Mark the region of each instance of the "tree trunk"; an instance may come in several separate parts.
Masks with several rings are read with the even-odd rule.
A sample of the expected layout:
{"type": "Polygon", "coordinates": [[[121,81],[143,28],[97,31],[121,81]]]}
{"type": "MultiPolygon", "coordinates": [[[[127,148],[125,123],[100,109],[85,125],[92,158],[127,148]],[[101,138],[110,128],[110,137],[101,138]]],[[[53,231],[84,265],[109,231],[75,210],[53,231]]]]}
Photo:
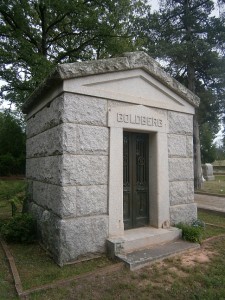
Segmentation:
{"type": "Polygon", "coordinates": [[[197,117],[197,115],[196,112],[193,118],[193,141],[194,167],[194,188],[196,189],[200,189],[202,185],[202,178],[201,159],[200,145],[199,132],[199,127],[197,117]]]}

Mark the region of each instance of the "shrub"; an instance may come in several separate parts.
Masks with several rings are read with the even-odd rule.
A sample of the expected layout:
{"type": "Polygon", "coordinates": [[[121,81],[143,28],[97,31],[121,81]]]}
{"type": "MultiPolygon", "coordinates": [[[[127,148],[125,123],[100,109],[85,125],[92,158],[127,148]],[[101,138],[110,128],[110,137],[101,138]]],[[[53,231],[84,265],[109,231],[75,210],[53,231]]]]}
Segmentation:
{"type": "Polygon", "coordinates": [[[26,243],[31,243],[35,241],[36,239],[36,222],[33,217],[29,214],[20,214],[15,216],[11,219],[5,224],[1,227],[1,233],[3,237],[7,242],[26,243]]]}
{"type": "Polygon", "coordinates": [[[14,174],[15,170],[16,161],[12,154],[8,153],[7,154],[1,155],[0,156],[0,176],[8,176],[12,174],[14,174]]]}
{"type": "MultiPolygon", "coordinates": [[[[188,225],[183,223],[180,223],[176,225],[176,227],[182,230],[182,237],[184,240],[196,243],[201,243],[202,236],[202,232],[204,227],[197,225],[197,223],[192,225],[188,225]]],[[[202,223],[200,224],[202,225],[202,223]]]]}

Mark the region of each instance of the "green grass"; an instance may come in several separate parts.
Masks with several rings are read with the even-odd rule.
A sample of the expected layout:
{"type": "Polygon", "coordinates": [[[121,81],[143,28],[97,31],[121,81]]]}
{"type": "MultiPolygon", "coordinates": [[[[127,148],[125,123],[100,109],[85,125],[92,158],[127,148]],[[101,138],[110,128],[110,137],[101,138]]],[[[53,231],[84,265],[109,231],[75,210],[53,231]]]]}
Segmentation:
{"type": "Polygon", "coordinates": [[[139,299],[143,300],[152,299],[156,300],[161,299],[189,300],[203,299],[201,300],[225,299],[225,254],[224,250],[225,244],[225,238],[219,238],[204,245],[204,253],[209,253],[209,259],[208,263],[197,261],[197,258],[200,252],[197,250],[185,256],[177,256],[149,266],[134,272],[130,272],[126,270],[122,270],[106,276],[101,276],[84,279],[56,289],[37,292],[29,297],[29,299],[43,300],[52,299],[58,300],[61,299],[116,299],[139,299]]]}
{"type": "Polygon", "coordinates": [[[92,271],[112,264],[114,263],[104,256],[99,258],[71,265],[67,265],[63,267],[59,267],[43,249],[37,244],[28,245],[16,244],[10,244],[10,250],[13,255],[23,284],[23,288],[26,289],[54,282],[56,280],[64,279],[81,274],[92,271]]]}
{"type": "MultiPolygon", "coordinates": [[[[202,244],[205,253],[209,252],[213,254],[208,262],[202,263],[195,260],[192,253],[189,257],[194,263],[190,265],[183,265],[182,256],[178,256],[163,261],[135,272],[130,272],[125,269],[111,274],[94,276],[69,283],[64,286],[59,286],[53,289],[37,292],[29,295],[29,299],[51,300],[64,299],[68,300],[73,299],[134,299],[180,299],[225,299],[225,238],[219,237],[216,239],[202,244]]],[[[23,289],[27,289],[86,273],[113,264],[105,257],[72,265],[68,265],[61,268],[56,265],[48,254],[37,244],[26,245],[10,244],[9,246],[15,260],[21,279],[23,285],[23,289]]],[[[0,300],[17,299],[9,267],[1,247],[0,248],[0,300]]],[[[211,223],[220,226],[225,227],[225,217],[200,211],[197,217],[207,223],[211,223]]],[[[5,213],[0,214],[0,220],[11,217],[11,208],[8,201],[5,196],[7,188],[1,193],[3,185],[0,185],[0,211],[5,213]]],[[[203,241],[209,237],[225,234],[225,229],[206,225],[203,235],[203,241]]],[[[11,191],[15,188],[11,186],[11,183],[6,183],[11,191]]]]}
{"type": "Polygon", "coordinates": [[[4,300],[11,299],[9,300],[18,299],[16,292],[14,287],[13,280],[9,267],[7,260],[3,251],[2,247],[0,245],[0,299],[4,300]]]}
{"type": "MultiPolygon", "coordinates": [[[[6,220],[8,220],[12,215],[12,208],[10,202],[10,200],[14,197],[19,194],[25,194],[25,192],[26,182],[22,180],[10,180],[8,181],[4,180],[0,180],[0,224],[6,220]]],[[[19,207],[19,211],[20,211],[22,207],[20,204],[19,207]]]]}
{"type": "MultiPolygon", "coordinates": [[[[64,279],[98,269],[113,263],[105,257],[72,265],[68,265],[61,268],[57,266],[43,249],[38,244],[28,245],[10,244],[10,249],[13,254],[20,274],[24,289],[28,289],[37,286],[54,282],[56,280],[64,279]]],[[[99,283],[99,288],[105,297],[102,298],[95,286],[92,286],[92,282],[87,284],[91,284],[91,286],[82,287],[82,291],[79,290],[79,284],[75,282],[73,284],[69,284],[67,288],[59,288],[52,290],[39,292],[32,296],[31,299],[67,299],[68,295],[71,295],[71,291],[78,289],[79,299],[91,299],[95,294],[98,299],[116,299],[111,297],[110,293],[115,291],[119,298],[118,299],[126,299],[132,295],[132,300],[139,296],[136,293],[136,288],[140,293],[140,289],[137,286],[139,281],[148,281],[147,290],[141,292],[144,298],[152,294],[158,299],[164,295],[165,291],[155,290],[155,285],[152,285],[151,280],[156,283],[162,285],[162,278],[168,276],[168,270],[166,269],[161,270],[157,265],[153,267],[153,269],[150,277],[148,269],[144,269],[139,275],[137,280],[137,276],[131,276],[132,273],[125,271],[118,271],[118,278],[114,278],[115,275],[112,275],[112,283],[107,281],[107,287],[100,288],[100,283],[99,283]],[[126,277],[126,281],[121,280],[122,273],[126,277]]],[[[201,211],[197,217],[207,223],[212,223],[221,226],[225,226],[225,217],[219,216],[201,211]]],[[[203,233],[203,240],[209,237],[218,235],[225,234],[225,230],[221,228],[218,228],[206,225],[206,229],[203,233]]],[[[177,286],[174,282],[171,292],[171,299],[176,296],[177,290],[180,291],[184,282],[180,283],[180,279],[175,272],[171,278],[178,280],[177,286]]],[[[166,260],[171,267],[174,266],[178,267],[179,263],[173,259],[166,260]]],[[[193,272],[188,269],[186,273],[193,272]]],[[[95,277],[93,282],[98,281],[95,277]]],[[[223,243],[225,247],[225,239],[223,243]]]]}
{"type": "Polygon", "coordinates": [[[221,175],[216,175],[214,181],[206,181],[203,183],[203,187],[199,190],[197,191],[202,192],[213,194],[218,194],[225,195],[225,176],[221,175]]]}
{"type": "Polygon", "coordinates": [[[202,234],[202,238],[203,240],[209,238],[213,236],[217,236],[223,234],[225,234],[225,216],[219,215],[214,214],[216,213],[211,213],[200,211],[198,213],[198,218],[206,223],[213,224],[222,227],[217,227],[206,224],[205,229],[202,234]]]}
{"type": "Polygon", "coordinates": [[[224,227],[225,227],[225,214],[224,216],[215,214],[216,213],[212,213],[201,211],[199,211],[198,214],[198,218],[203,221],[207,223],[209,223],[224,227]]]}

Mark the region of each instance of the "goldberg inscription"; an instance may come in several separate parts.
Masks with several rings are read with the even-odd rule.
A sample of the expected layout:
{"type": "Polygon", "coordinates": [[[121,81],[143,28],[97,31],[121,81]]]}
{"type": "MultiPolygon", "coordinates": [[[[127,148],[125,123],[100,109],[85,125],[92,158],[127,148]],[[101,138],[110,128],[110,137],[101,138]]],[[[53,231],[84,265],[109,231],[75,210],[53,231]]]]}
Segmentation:
{"type": "Polygon", "coordinates": [[[163,126],[162,121],[161,119],[152,118],[150,117],[137,115],[127,114],[117,113],[117,121],[119,122],[135,124],[145,125],[148,126],[161,127],[163,126]]]}

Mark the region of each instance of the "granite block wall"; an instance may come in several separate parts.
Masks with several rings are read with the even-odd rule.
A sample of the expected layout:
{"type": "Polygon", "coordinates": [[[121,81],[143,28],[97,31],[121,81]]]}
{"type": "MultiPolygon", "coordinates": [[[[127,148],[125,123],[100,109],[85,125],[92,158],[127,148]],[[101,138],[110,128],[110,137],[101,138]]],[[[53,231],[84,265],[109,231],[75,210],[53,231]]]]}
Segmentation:
{"type": "Polygon", "coordinates": [[[170,220],[172,225],[182,222],[190,223],[197,218],[197,208],[194,202],[194,185],[193,178],[194,180],[193,161],[193,119],[192,115],[175,112],[168,112],[169,129],[168,130],[168,146],[169,168],[169,187],[170,209],[170,220]]]}
{"type": "MultiPolygon", "coordinates": [[[[67,262],[97,253],[105,253],[105,243],[108,236],[108,200],[109,130],[107,122],[107,108],[113,105],[124,105],[126,104],[103,99],[67,93],[66,92],[27,120],[27,176],[30,186],[30,209],[37,218],[40,238],[45,247],[51,252],[60,266],[67,262]]],[[[182,222],[190,222],[197,217],[197,209],[194,200],[193,173],[193,145],[192,136],[193,132],[192,115],[168,111],[168,143],[170,220],[172,225],[182,222]]]]}
{"type": "Polygon", "coordinates": [[[50,250],[57,261],[61,266],[68,261],[98,252],[103,253],[105,249],[105,242],[108,235],[108,162],[109,140],[109,130],[106,126],[107,118],[107,102],[101,99],[65,93],[53,101],[47,106],[27,120],[27,177],[32,195],[30,201],[30,210],[37,216],[40,238],[45,247],[50,250]]]}

